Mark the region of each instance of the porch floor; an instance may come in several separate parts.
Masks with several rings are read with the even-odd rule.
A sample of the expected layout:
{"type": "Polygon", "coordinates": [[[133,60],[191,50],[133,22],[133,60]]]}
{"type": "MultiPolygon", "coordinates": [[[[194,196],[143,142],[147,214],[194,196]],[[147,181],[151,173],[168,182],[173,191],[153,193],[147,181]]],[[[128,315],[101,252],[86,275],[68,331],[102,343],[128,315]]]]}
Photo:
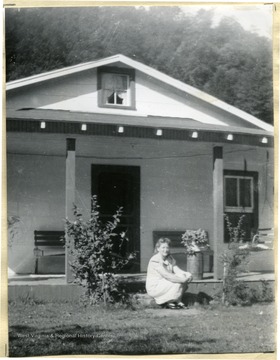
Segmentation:
{"type": "MultiPolygon", "coordinates": [[[[19,274],[8,277],[8,286],[19,285],[66,285],[66,280],[65,275],[55,275],[51,274],[47,275],[32,275],[34,274],[18,275],[19,274]]],[[[254,281],[267,280],[271,281],[275,280],[275,274],[272,272],[251,272],[239,274],[239,278],[246,281],[254,281]]],[[[146,279],[146,273],[139,273],[137,274],[122,274],[121,276],[128,282],[145,283],[146,279]]],[[[193,280],[193,283],[203,283],[220,282],[223,280],[218,280],[213,278],[213,273],[204,273],[204,276],[202,280],[193,280]]]]}

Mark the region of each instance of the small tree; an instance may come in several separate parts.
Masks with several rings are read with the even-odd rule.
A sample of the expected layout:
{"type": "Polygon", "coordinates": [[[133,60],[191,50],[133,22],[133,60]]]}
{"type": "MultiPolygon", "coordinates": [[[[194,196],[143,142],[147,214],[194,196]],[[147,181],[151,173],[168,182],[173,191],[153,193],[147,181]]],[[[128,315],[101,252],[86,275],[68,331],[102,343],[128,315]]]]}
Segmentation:
{"type": "Polygon", "coordinates": [[[223,283],[223,289],[222,302],[232,304],[245,304],[248,300],[248,289],[245,283],[237,280],[238,274],[246,270],[247,260],[249,253],[250,253],[248,249],[241,248],[241,244],[244,242],[245,232],[242,228],[245,216],[241,215],[236,226],[233,226],[227,215],[225,215],[226,224],[229,235],[230,240],[229,241],[228,249],[222,254],[221,260],[224,266],[223,283]]]}
{"type": "Polygon", "coordinates": [[[83,286],[86,290],[85,294],[91,303],[97,303],[103,301],[104,304],[111,303],[119,301],[124,302],[128,299],[127,294],[121,289],[121,285],[116,275],[126,265],[135,257],[134,252],[121,257],[120,251],[124,243],[129,241],[124,232],[118,234],[116,231],[122,212],[121,207],[117,210],[111,221],[103,225],[100,219],[99,206],[97,202],[97,196],[93,195],[91,201],[91,210],[89,220],[84,220],[80,209],[75,204],[73,211],[74,217],[73,221],[66,219],[66,224],[65,229],[68,236],[66,240],[66,246],[68,247],[71,257],[70,265],[77,283],[83,286]]]}
{"type": "Polygon", "coordinates": [[[226,224],[230,237],[230,240],[228,248],[223,254],[221,258],[224,265],[224,270],[222,296],[222,302],[231,305],[249,305],[255,302],[268,302],[273,300],[273,292],[267,282],[263,281],[257,289],[251,287],[245,282],[237,278],[240,272],[247,271],[248,257],[252,248],[248,243],[244,245],[245,232],[242,228],[245,216],[244,215],[239,218],[236,226],[233,226],[228,217],[229,216],[225,216],[226,224]]]}

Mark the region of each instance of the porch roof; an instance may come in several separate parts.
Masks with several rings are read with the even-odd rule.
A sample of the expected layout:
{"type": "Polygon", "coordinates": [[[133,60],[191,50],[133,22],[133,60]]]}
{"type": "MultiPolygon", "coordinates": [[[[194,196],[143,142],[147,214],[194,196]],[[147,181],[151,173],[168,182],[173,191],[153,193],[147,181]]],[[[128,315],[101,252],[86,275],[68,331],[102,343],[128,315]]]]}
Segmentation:
{"type": "Polygon", "coordinates": [[[109,124],[131,126],[144,126],[160,128],[181,129],[219,131],[226,133],[232,132],[237,133],[241,133],[254,135],[273,136],[273,131],[263,130],[265,129],[248,128],[233,126],[225,126],[202,123],[190,118],[163,117],[150,115],[144,116],[135,116],[117,115],[98,113],[78,112],[74,112],[62,110],[42,109],[33,109],[8,110],[7,120],[18,120],[22,119],[29,120],[52,121],[61,121],[85,123],[92,123],[109,124]]]}
{"type": "Polygon", "coordinates": [[[73,112],[60,110],[38,109],[23,109],[19,110],[9,110],[7,113],[7,131],[50,133],[66,133],[90,135],[120,136],[129,137],[154,138],[160,138],[154,133],[158,129],[162,129],[162,135],[159,137],[163,139],[182,140],[204,141],[213,142],[229,142],[234,143],[268,147],[273,146],[273,132],[262,129],[214,125],[204,124],[189,118],[176,118],[153,116],[130,116],[95,113],[73,112]],[[120,134],[117,130],[119,126],[124,126],[124,131],[120,134]],[[82,123],[88,126],[84,132],[81,128],[82,123]],[[229,140],[227,138],[229,134],[233,134],[233,139],[229,140]],[[45,128],[40,127],[40,122],[45,122],[45,128]],[[197,136],[193,137],[193,131],[197,132],[197,136]],[[266,140],[262,142],[264,136],[266,140]]]}

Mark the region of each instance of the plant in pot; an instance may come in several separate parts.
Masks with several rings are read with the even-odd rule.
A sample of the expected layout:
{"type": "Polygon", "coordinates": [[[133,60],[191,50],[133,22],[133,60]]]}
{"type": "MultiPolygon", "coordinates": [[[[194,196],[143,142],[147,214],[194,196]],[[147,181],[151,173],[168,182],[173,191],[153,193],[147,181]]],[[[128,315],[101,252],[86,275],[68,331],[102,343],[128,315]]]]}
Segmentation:
{"type": "Polygon", "coordinates": [[[201,228],[196,230],[186,230],[182,237],[182,243],[186,249],[187,263],[187,271],[193,274],[193,279],[199,280],[203,278],[203,255],[202,251],[209,248],[207,232],[201,228]]]}

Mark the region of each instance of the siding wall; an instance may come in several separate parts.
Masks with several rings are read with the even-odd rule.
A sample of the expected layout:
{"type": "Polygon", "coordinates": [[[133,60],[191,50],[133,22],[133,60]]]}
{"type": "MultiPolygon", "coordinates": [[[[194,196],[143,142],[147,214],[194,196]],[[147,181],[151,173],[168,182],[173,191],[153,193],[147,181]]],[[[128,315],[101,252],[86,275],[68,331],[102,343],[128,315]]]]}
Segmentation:
{"type": "MultiPolygon", "coordinates": [[[[211,245],[213,241],[212,156],[213,144],[140,139],[76,136],[77,141],[76,178],[76,203],[83,208],[90,208],[91,182],[91,164],[137,165],[141,167],[141,270],[146,271],[148,261],[153,251],[152,231],[157,230],[182,230],[202,227],[208,231],[211,245]]],[[[65,162],[66,136],[62,135],[15,134],[10,132],[7,139],[8,150],[8,215],[20,216],[19,229],[9,250],[9,264],[11,269],[19,273],[33,273],[35,261],[33,255],[34,241],[33,230],[53,229],[58,230],[63,229],[65,213],[65,162]]],[[[261,227],[272,226],[273,193],[272,162],[271,153],[268,163],[266,149],[250,149],[245,146],[232,146],[224,145],[224,168],[244,170],[244,160],[246,160],[248,170],[259,171],[260,186],[259,207],[261,227]]]]}
{"type": "Polygon", "coordinates": [[[8,197],[8,216],[18,216],[20,221],[15,228],[16,229],[14,237],[10,239],[12,245],[9,249],[9,266],[13,271],[21,273],[33,273],[35,269],[35,259],[33,255],[34,243],[34,230],[63,230],[64,225],[62,220],[65,212],[65,160],[61,157],[38,155],[15,154],[17,155],[8,155],[7,177],[8,197]]]}
{"type": "MultiPolygon", "coordinates": [[[[136,99],[136,110],[129,110],[102,108],[98,107],[97,94],[97,69],[87,71],[62,78],[27,87],[22,90],[12,91],[7,94],[7,109],[36,108],[50,109],[82,112],[137,116],[145,115],[178,117],[179,118],[190,118],[203,123],[224,125],[231,123],[231,124],[240,125],[240,119],[228,113],[226,114],[213,107],[211,103],[204,102],[178,90],[169,87],[168,85],[151,78],[136,70],[136,85],[135,89],[136,99]]],[[[248,122],[246,127],[253,127],[248,122]]]]}

